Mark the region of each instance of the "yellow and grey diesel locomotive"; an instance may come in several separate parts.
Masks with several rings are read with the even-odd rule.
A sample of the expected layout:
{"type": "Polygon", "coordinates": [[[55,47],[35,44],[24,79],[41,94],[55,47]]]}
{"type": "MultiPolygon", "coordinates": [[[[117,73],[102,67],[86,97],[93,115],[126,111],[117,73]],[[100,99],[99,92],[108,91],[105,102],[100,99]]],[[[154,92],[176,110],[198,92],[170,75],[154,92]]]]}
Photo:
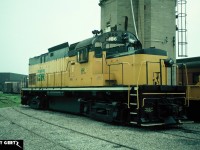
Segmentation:
{"type": "Polygon", "coordinates": [[[29,87],[22,90],[22,98],[21,103],[37,109],[47,109],[80,114],[99,120],[109,122],[116,122],[124,124],[134,124],[143,126],[173,124],[177,124],[186,119],[185,112],[186,103],[187,103],[185,86],[172,85],[168,85],[169,75],[168,70],[172,69],[173,61],[168,58],[166,51],[154,48],[143,49],[141,43],[133,33],[122,31],[111,31],[113,32],[104,33],[82,41],[69,45],[66,43],[49,48],[47,53],[29,59],[29,87]]]}

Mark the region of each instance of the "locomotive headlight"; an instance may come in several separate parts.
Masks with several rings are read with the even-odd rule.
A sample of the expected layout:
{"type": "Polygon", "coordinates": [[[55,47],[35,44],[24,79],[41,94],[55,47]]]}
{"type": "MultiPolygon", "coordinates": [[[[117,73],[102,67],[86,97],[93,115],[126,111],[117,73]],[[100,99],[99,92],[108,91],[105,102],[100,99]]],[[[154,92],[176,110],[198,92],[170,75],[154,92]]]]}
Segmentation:
{"type": "Polygon", "coordinates": [[[167,67],[171,67],[174,63],[175,62],[171,59],[173,58],[169,58],[169,59],[164,60],[164,62],[166,66],[167,67]]]}
{"type": "Polygon", "coordinates": [[[137,41],[131,38],[128,39],[129,43],[135,44],[134,43],[137,41]]]}

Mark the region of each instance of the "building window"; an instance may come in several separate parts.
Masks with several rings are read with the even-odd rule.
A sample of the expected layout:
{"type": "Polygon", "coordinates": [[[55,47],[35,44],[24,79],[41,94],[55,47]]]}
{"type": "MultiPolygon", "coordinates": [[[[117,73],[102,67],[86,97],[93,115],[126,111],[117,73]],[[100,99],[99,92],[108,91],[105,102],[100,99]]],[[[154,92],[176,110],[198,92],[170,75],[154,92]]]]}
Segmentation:
{"type": "Polygon", "coordinates": [[[87,48],[85,48],[77,50],[77,62],[82,63],[88,62],[88,52],[87,48]]]}

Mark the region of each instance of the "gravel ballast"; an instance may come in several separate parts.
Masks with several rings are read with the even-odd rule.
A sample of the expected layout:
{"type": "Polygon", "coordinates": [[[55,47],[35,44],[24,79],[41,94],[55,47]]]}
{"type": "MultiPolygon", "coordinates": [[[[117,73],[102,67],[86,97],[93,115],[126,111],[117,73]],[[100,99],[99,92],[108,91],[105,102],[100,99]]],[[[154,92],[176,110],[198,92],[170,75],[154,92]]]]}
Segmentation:
{"type": "Polygon", "coordinates": [[[8,139],[17,140],[21,139],[24,140],[24,149],[29,150],[62,150],[66,149],[79,150],[110,150],[114,149],[121,150],[131,149],[146,150],[154,150],[158,149],[167,150],[171,149],[184,150],[193,149],[191,150],[199,149],[200,145],[200,127],[198,123],[184,124],[179,127],[172,127],[168,128],[154,127],[146,128],[119,126],[97,121],[81,116],[57,112],[49,111],[45,111],[35,110],[28,107],[19,106],[21,107],[9,107],[0,109],[0,140],[10,140],[8,139]]]}

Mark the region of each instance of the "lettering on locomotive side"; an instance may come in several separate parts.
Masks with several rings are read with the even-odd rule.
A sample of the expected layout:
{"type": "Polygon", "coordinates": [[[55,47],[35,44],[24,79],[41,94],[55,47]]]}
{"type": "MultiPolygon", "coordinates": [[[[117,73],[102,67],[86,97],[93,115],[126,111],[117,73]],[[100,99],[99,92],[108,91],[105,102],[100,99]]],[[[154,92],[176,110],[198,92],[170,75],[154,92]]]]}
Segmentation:
{"type": "Polygon", "coordinates": [[[37,75],[37,81],[45,81],[45,69],[40,69],[42,70],[38,70],[37,75]]]}

